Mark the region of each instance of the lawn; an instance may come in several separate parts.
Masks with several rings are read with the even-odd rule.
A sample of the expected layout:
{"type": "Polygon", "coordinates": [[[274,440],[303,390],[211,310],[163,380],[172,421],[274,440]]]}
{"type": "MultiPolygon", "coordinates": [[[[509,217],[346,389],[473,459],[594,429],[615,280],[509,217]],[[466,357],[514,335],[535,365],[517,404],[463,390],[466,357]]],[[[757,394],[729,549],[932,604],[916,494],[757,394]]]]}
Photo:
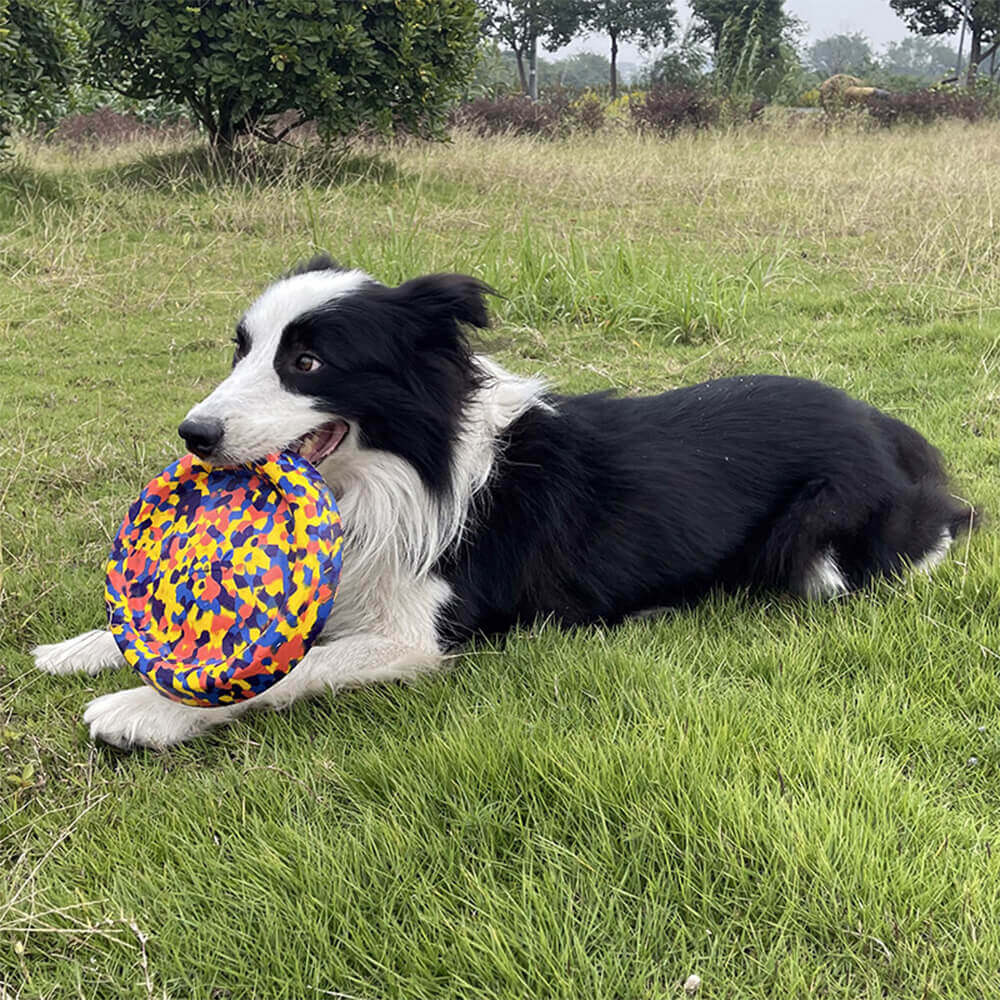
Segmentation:
{"type": "Polygon", "coordinates": [[[701,977],[700,998],[993,998],[1000,995],[1000,545],[988,516],[1000,509],[1000,137],[994,124],[873,133],[825,132],[812,123],[660,140],[613,132],[555,142],[457,137],[453,143],[360,151],[346,163],[290,152],[226,176],[213,171],[199,147],[136,145],[92,152],[27,147],[0,174],[0,994],[2,998],[465,1000],[523,998],[651,1000],[680,997],[689,974],[701,977]],[[91,697],[138,683],[125,673],[57,679],[34,672],[27,650],[103,624],[103,565],[115,528],[140,487],[179,453],[178,420],[226,372],[235,318],[265,281],[321,248],[389,283],[436,269],[475,273],[500,290],[489,349],[518,373],[540,372],[563,390],[654,391],[720,375],[764,371],[823,378],[915,425],[945,452],[957,492],[987,512],[986,526],[933,576],[889,583],[833,605],[717,598],[689,613],[570,634],[541,626],[495,647],[475,648],[434,679],[302,704],[286,715],[254,715],[189,747],[127,755],[90,745],[80,719],[91,697]]]}

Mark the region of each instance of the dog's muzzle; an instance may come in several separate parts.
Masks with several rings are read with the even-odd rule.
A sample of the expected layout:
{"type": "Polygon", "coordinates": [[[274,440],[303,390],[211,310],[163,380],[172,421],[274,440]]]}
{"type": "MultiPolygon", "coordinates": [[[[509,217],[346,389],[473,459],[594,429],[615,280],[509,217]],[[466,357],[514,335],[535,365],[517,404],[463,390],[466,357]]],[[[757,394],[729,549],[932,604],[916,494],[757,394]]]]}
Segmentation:
{"type": "Polygon", "coordinates": [[[180,424],[178,432],[191,452],[201,458],[208,458],[213,452],[224,436],[224,425],[222,421],[214,418],[203,418],[201,419],[187,419],[180,424]]]}

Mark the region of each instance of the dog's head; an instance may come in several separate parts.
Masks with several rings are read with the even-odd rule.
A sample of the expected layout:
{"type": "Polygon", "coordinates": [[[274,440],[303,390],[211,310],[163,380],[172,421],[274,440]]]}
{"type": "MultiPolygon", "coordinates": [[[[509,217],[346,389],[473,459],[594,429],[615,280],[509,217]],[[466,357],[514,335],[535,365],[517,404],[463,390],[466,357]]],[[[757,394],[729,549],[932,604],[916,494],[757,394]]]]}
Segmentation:
{"type": "Polygon", "coordinates": [[[178,431],[191,451],[215,465],[242,464],[285,449],[296,450],[331,478],[341,457],[365,448],[394,453],[414,466],[429,489],[442,490],[448,481],[452,445],[465,402],[481,378],[463,328],[488,326],[484,296],[492,290],[472,277],[444,273],[414,279],[394,288],[382,285],[359,270],[344,269],[322,256],[268,287],[237,324],[232,373],[203,401],[191,409],[178,431]]]}

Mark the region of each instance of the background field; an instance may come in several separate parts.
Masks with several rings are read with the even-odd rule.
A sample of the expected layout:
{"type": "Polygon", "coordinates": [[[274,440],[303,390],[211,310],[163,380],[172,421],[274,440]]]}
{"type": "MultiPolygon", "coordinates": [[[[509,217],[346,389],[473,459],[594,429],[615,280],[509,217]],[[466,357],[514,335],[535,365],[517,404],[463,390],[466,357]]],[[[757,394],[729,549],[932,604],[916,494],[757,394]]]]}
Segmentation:
{"type": "Polygon", "coordinates": [[[994,514],[1000,507],[1000,252],[1000,142],[994,125],[873,134],[768,128],[658,141],[616,133],[552,143],[467,139],[367,153],[337,166],[314,154],[274,156],[233,178],[215,174],[199,148],[133,146],[102,152],[27,150],[0,177],[0,917],[0,997],[51,998],[668,998],[695,972],[704,998],[964,998],[1000,996],[1000,756],[997,533],[988,525],[930,581],[914,578],[832,606],[717,600],[689,614],[569,635],[543,628],[460,658],[448,674],[410,688],[377,688],[257,718],[170,753],[123,755],[89,745],[79,718],[89,698],[134,683],[127,674],[55,679],[33,672],[26,650],[102,624],[102,561],[129,500],[179,450],[178,419],[225,373],[234,319],[265,281],[320,248],[391,283],[432,269],[473,272],[500,289],[493,351],[513,370],[543,373],[563,390],[651,391],[742,371],[786,372],[826,379],[914,424],[946,452],[958,492],[994,514]]]}

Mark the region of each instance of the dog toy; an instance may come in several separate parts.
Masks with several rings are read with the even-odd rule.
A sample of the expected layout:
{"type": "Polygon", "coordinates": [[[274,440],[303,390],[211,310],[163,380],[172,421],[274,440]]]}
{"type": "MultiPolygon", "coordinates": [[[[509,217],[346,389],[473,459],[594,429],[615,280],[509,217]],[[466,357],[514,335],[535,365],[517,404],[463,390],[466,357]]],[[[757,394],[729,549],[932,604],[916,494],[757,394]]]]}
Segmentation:
{"type": "Polygon", "coordinates": [[[317,471],[301,456],[286,451],[249,466],[213,469],[190,453],[172,464],[147,485],[129,511],[114,541],[107,570],[105,595],[111,631],[128,664],[160,694],[188,705],[208,707],[235,703],[256,696],[286,675],[303,657],[322,630],[334,603],[341,569],[342,528],[334,498],[317,471]]]}

